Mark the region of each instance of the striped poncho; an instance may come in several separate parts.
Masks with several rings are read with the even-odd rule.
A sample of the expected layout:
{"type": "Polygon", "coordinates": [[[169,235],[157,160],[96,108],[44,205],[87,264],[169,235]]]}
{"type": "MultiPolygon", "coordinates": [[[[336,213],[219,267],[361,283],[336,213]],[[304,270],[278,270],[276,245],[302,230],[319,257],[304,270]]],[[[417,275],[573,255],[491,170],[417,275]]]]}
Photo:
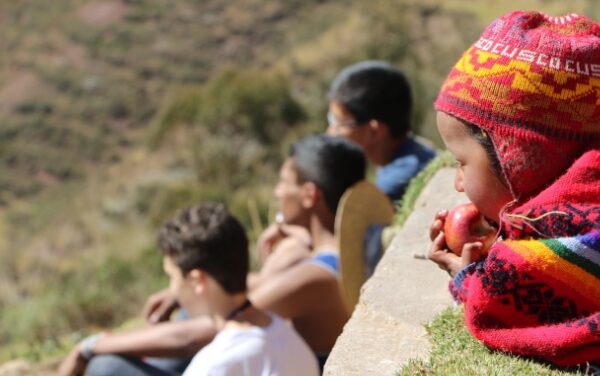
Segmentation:
{"type": "Polygon", "coordinates": [[[600,154],[597,150],[577,162],[573,168],[553,185],[516,211],[522,213],[515,217],[524,219],[527,223],[513,223],[505,232],[506,240],[495,243],[485,259],[470,265],[458,273],[451,283],[451,290],[457,300],[464,303],[466,324],[473,335],[489,347],[515,354],[540,358],[561,366],[572,366],[588,362],[600,362],[600,204],[600,154]],[[535,217],[535,222],[526,220],[535,217]],[[551,235],[543,238],[540,234],[551,235]]]}

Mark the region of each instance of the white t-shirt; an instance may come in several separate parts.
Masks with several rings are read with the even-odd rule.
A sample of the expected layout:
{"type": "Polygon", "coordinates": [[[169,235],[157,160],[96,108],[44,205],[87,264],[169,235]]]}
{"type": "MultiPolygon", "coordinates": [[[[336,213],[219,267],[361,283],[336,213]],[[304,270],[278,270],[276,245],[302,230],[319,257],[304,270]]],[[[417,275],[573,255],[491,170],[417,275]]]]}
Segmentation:
{"type": "Polygon", "coordinates": [[[273,314],[269,314],[272,320],[270,326],[263,328],[257,327],[224,329],[216,335],[213,341],[196,354],[182,376],[305,376],[319,376],[319,370],[315,355],[301,337],[279,317],[273,314]]]}

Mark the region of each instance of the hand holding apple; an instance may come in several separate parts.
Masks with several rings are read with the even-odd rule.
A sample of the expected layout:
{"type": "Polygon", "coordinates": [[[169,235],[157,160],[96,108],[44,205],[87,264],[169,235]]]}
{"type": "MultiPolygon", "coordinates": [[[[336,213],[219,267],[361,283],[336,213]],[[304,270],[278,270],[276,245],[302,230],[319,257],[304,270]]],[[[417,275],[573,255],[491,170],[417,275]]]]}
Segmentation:
{"type": "Polygon", "coordinates": [[[490,225],[478,210],[475,205],[471,203],[459,205],[449,211],[444,223],[443,229],[447,246],[454,253],[459,256],[462,254],[463,248],[466,243],[481,242],[483,246],[480,252],[481,255],[486,255],[489,249],[495,240],[497,231],[494,227],[490,225]]]}

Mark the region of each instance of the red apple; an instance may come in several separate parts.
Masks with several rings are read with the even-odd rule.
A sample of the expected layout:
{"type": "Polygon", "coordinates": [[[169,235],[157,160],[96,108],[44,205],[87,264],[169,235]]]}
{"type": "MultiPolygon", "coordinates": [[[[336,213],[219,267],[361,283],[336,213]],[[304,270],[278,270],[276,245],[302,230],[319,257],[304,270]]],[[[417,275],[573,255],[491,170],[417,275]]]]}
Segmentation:
{"type": "Polygon", "coordinates": [[[489,224],[473,203],[468,203],[459,205],[449,211],[444,224],[444,231],[446,243],[449,249],[454,253],[460,256],[465,243],[480,242],[484,245],[480,254],[485,255],[495,240],[497,231],[494,227],[489,224]]]}

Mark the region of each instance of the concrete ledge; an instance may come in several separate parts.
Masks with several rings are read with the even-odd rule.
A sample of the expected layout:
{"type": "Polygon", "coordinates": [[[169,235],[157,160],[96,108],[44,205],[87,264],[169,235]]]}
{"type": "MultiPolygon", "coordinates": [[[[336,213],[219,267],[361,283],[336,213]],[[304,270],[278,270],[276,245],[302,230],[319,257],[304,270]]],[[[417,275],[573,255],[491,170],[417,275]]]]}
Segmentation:
{"type": "Polygon", "coordinates": [[[411,358],[427,358],[430,346],[423,324],[429,321],[439,312],[452,304],[448,289],[449,276],[429,261],[414,258],[414,254],[423,254],[429,248],[428,228],[436,211],[468,201],[464,194],[456,193],[453,188],[454,170],[447,168],[439,171],[431,180],[418,199],[413,214],[409,217],[400,233],[396,236],[380,262],[373,276],[363,286],[359,301],[351,318],[338,339],[325,367],[324,375],[330,376],[375,375],[393,375],[411,358]]]}

